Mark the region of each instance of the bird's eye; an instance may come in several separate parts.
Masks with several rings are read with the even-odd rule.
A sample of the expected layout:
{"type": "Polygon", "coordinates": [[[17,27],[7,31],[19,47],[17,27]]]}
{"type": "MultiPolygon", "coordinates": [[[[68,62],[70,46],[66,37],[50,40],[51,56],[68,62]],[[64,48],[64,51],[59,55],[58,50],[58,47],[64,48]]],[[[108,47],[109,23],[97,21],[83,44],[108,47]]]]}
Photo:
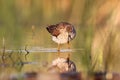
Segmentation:
{"type": "Polygon", "coordinates": [[[72,29],[69,25],[67,28],[68,33],[69,32],[73,31],[72,30],[72,29]]]}

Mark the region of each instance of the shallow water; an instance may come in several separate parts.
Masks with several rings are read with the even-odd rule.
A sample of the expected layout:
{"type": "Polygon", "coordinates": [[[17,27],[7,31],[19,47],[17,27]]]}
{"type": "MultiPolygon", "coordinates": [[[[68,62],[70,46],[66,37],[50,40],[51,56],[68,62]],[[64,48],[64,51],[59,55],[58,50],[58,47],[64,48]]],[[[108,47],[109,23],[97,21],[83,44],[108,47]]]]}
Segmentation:
{"type": "MultiPolygon", "coordinates": [[[[36,72],[40,71],[45,72],[47,69],[51,64],[53,60],[59,57],[67,58],[69,53],[70,55],[70,59],[76,64],[78,72],[80,70],[79,66],[80,66],[79,56],[78,55],[82,54],[82,51],[84,50],[80,49],[61,49],[61,50],[58,54],[57,48],[45,48],[35,47],[31,47],[31,49],[26,50],[30,53],[26,54],[28,53],[23,49],[19,50],[5,50],[5,54],[3,58],[3,61],[2,59],[0,64],[1,68],[1,72],[5,72],[6,69],[8,73],[8,69],[13,72],[19,71],[24,73],[25,72],[38,71],[36,72]],[[81,53],[78,53],[76,52],[80,52],[81,50],[81,53]]],[[[1,56],[0,56],[1,58],[3,57],[1,56]]]]}
{"type": "MultiPolygon", "coordinates": [[[[76,66],[78,72],[87,70],[88,68],[89,63],[88,60],[88,56],[86,56],[86,52],[87,48],[84,47],[84,39],[83,37],[84,35],[80,33],[77,31],[77,35],[79,33],[79,35],[75,37],[75,39],[70,42],[70,49],[67,49],[67,44],[61,45],[61,49],[59,53],[57,50],[57,44],[52,41],[51,38],[50,34],[47,32],[45,28],[36,27],[35,31],[33,33],[31,29],[32,28],[28,28],[22,29],[22,33],[20,33],[25,35],[21,35],[21,42],[14,40],[16,41],[16,45],[13,45],[14,42],[10,41],[9,39],[7,40],[5,36],[5,52],[4,52],[4,48],[2,48],[3,43],[2,45],[1,43],[0,56],[1,57],[0,64],[0,76],[4,76],[6,75],[8,76],[12,74],[22,74],[28,72],[38,72],[42,73],[43,72],[47,72],[47,70],[51,64],[53,60],[54,60],[59,57],[67,58],[69,53],[70,55],[70,60],[74,62],[76,66]],[[44,36],[43,34],[44,32],[44,36]],[[4,53],[4,55],[2,54],[4,53]],[[17,44],[18,43],[20,44],[17,44]],[[21,46],[23,47],[20,47],[21,46]]],[[[79,29],[75,29],[77,30],[79,29]]]]}

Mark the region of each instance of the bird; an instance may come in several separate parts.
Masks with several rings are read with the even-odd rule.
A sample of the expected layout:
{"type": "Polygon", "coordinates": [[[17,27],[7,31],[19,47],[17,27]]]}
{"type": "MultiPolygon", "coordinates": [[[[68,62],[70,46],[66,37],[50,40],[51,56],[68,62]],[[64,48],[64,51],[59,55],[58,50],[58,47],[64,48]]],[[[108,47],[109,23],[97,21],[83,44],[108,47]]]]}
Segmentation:
{"type": "Polygon", "coordinates": [[[70,48],[69,44],[71,40],[73,40],[74,39],[76,35],[76,31],[73,25],[67,22],[60,22],[57,24],[50,25],[46,27],[47,31],[52,35],[52,40],[58,44],[58,46],[57,50],[60,51],[60,45],[63,44],[67,43],[68,44],[68,48],[70,48]]]}
{"type": "Polygon", "coordinates": [[[49,68],[48,66],[48,72],[58,72],[62,73],[67,72],[76,72],[76,66],[74,62],[70,60],[68,59],[70,58],[57,57],[59,58],[57,58],[53,60],[51,65],[50,66],[49,68]]]}

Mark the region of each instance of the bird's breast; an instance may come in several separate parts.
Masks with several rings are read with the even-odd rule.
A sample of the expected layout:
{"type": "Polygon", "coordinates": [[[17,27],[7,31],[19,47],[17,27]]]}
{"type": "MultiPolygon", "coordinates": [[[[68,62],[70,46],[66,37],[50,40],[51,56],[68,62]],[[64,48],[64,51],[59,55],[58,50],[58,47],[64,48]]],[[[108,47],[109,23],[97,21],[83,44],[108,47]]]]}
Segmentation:
{"type": "Polygon", "coordinates": [[[63,44],[68,42],[68,34],[69,33],[65,32],[60,34],[56,37],[54,36],[52,36],[52,40],[55,42],[59,44],[63,44]]]}

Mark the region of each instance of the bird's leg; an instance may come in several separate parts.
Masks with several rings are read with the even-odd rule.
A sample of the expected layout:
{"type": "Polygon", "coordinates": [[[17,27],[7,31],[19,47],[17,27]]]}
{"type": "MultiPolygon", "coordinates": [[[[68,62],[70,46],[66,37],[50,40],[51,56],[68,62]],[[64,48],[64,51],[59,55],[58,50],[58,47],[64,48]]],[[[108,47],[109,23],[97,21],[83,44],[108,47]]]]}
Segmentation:
{"type": "Polygon", "coordinates": [[[67,42],[68,48],[69,49],[70,49],[70,45],[69,41],[67,42]]]}
{"type": "Polygon", "coordinates": [[[60,57],[60,51],[57,52],[57,57],[60,57]]]}
{"type": "Polygon", "coordinates": [[[72,36],[68,35],[68,39],[67,43],[68,45],[68,49],[70,49],[70,41],[71,37],[72,36]]]}
{"type": "Polygon", "coordinates": [[[68,53],[67,62],[68,66],[68,70],[70,67],[70,53],[68,53]]]}
{"type": "Polygon", "coordinates": [[[60,55],[60,44],[58,44],[58,50],[57,48],[58,54],[58,58],[60,55]]]}
{"type": "MultiPolygon", "coordinates": [[[[68,44],[68,49],[70,49],[70,45],[69,40],[67,44],[68,44]]],[[[68,53],[68,58],[70,58],[70,54],[72,53],[68,53]]]]}
{"type": "Polygon", "coordinates": [[[58,44],[58,49],[57,49],[59,53],[60,51],[60,44],[58,44]]]}
{"type": "MultiPolygon", "coordinates": [[[[67,40],[68,49],[70,49],[70,40],[69,40],[71,37],[72,36],[68,35],[68,42],[67,40]]],[[[70,53],[68,53],[68,57],[66,58],[70,59],[70,53]]]]}
{"type": "Polygon", "coordinates": [[[68,56],[67,59],[69,63],[70,58],[70,54],[68,52],[68,56]]]}

